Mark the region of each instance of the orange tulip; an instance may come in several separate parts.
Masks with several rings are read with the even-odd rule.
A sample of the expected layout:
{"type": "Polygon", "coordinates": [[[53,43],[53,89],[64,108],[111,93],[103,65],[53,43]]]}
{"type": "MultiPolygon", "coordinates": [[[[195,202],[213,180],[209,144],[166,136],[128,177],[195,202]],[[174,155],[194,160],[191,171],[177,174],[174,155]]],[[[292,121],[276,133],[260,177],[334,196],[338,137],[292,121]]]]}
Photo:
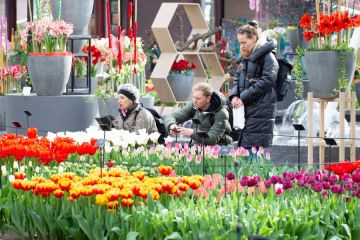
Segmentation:
{"type": "Polygon", "coordinates": [[[15,172],[14,175],[15,179],[17,179],[21,180],[25,179],[26,175],[24,172],[15,172]]]}
{"type": "Polygon", "coordinates": [[[134,202],[134,200],[130,198],[128,199],[122,199],[121,202],[122,206],[127,207],[129,208],[133,206],[134,202]]]}
{"type": "Polygon", "coordinates": [[[64,191],[60,190],[62,189],[58,189],[53,192],[55,193],[53,193],[55,198],[62,198],[64,195],[64,191]]]}
{"type": "Polygon", "coordinates": [[[58,183],[61,190],[65,191],[69,191],[71,187],[72,181],[67,178],[60,178],[62,179],[58,180],[58,183]]]}
{"type": "Polygon", "coordinates": [[[171,171],[172,171],[172,167],[171,166],[167,166],[161,165],[158,167],[158,169],[160,173],[161,174],[166,176],[170,175],[171,171]]]}
{"type": "Polygon", "coordinates": [[[108,202],[107,205],[108,209],[114,210],[112,209],[117,209],[119,205],[119,202],[117,201],[110,201],[112,202],[108,202]]]}

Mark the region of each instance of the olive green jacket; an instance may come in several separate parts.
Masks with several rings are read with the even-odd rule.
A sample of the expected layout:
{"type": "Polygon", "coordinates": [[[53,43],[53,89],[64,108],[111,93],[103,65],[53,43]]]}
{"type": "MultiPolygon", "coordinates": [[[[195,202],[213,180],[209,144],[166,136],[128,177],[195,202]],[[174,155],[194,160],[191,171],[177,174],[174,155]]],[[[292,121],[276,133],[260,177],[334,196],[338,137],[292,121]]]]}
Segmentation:
{"type": "Polygon", "coordinates": [[[204,131],[210,136],[204,139],[204,144],[209,145],[223,144],[224,145],[230,144],[232,141],[231,137],[225,134],[231,132],[231,129],[229,121],[229,114],[226,108],[226,102],[225,97],[221,95],[221,93],[214,91],[211,97],[211,102],[210,106],[207,111],[202,111],[198,109],[195,109],[193,103],[189,102],[186,106],[177,112],[168,115],[165,119],[165,125],[168,132],[170,131],[170,126],[175,123],[176,124],[180,124],[193,118],[199,119],[201,123],[197,126],[197,130],[196,129],[196,125],[192,123],[192,129],[194,129],[194,133],[190,137],[197,143],[202,143],[202,138],[195,131],[204,131]]]}

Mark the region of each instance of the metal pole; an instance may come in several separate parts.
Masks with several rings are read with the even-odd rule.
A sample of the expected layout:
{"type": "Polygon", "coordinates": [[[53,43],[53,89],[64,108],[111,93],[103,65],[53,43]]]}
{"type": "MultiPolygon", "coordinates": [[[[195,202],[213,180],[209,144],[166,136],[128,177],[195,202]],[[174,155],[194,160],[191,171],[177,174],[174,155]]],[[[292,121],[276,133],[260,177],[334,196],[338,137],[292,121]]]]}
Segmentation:
{"type": "Polygon", "coordinates": [[[27,116],[27,130],[29,127],[29,116],[27,114],[26,118],[27,116]]]}
{"type": "Polygon", "coordinates": [[[203,157],[202,161],[203,165],[202,163],[203,167],[203,175],[204,177],[206,173],[205,166],[205,151],[204,138],[202,138],[202,159],[203,157]]]}
{"type": "Polygon", "coordinates": [[[298,168],[300,171],[300,130],[298,130],[298,168]]]}

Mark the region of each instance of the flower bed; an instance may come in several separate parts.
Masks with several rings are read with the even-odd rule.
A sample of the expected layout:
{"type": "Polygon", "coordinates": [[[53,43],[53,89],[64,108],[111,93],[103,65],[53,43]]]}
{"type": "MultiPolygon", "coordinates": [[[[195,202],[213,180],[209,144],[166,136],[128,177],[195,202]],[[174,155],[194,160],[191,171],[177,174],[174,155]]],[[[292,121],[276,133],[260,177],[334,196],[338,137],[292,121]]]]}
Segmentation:
{"type": "Polygon", "coordinates": [[[42,156],[28,155],[20,161],[16,160],[17,154],[10,155],[11,151],[1,157],[3,187],[0,191],[0,233],[10,230],[23,237],[26,232],[30,238],[57,239],[94,239],[215,239],[236,239],[237,226],[241,226],[241,233],[243,237],[255,234],[269,237],[271,239],[328,239],[335,237],[342,239],[357,239],[360,235],[360,169],[355,169],[340,176],[334,173],[312,169],[299,170],[286,166],[274,168],[269,155],[262,150],[249,152],[242,148],[231,150],[226,157],[219,154],[221,149],[217,146],[205,148],[204,159],[200,147],[176,144],[163,146],[159,145],[135,147],[137,141],[133,141],[122,148],[112,142],[106,147],[105,166],[101,171],[98,167],[102,158],[99,150],[93,156],[85,152],[80,157],[79,150],[84,142],[92,146],[95,141],[88,143],[90,136],[83,133],[67,133],[67,138],[50,134],[48,139],[38,138],[35,129],[29,129],[28,138],[6,134],[0,141],[1,152],[15,142],[26,149],[33,149],[37,146],[50,145],[52,150],[77,149],[67,155],[67,159],[59,163],[55,161],[49,162],[45,165],[34,159],[42,156]],[[260,159],[257,163],[253,154],[257,154],[260,159]]]}

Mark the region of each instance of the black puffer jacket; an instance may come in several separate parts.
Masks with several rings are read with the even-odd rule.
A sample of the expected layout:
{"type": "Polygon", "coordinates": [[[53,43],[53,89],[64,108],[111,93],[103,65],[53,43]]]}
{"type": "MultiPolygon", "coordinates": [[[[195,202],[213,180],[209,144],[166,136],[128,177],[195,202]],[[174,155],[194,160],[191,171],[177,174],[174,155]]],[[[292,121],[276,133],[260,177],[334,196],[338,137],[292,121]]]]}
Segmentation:
{"type": "Polygon", "coordinates": [[[238,70],[236,74],[233,87],[229,98],[230,102],[234,96],[240,97],[245,107],[245,125],[244,129],[240,131],[238,145],[244,147],[262,146],[267,147],[272,145],[273,129],[275,121],[276,103],[276,95],[275,88],[277,72],[279,67],[275,55],[271,52],[275,52],[276,40],[268,39],[265,44],[259,47],[252,53],[248,59],[241,58],[240,61],[238,70]],[[263,67],[260,66],[260,62],[263,62],[263,67]]]}

